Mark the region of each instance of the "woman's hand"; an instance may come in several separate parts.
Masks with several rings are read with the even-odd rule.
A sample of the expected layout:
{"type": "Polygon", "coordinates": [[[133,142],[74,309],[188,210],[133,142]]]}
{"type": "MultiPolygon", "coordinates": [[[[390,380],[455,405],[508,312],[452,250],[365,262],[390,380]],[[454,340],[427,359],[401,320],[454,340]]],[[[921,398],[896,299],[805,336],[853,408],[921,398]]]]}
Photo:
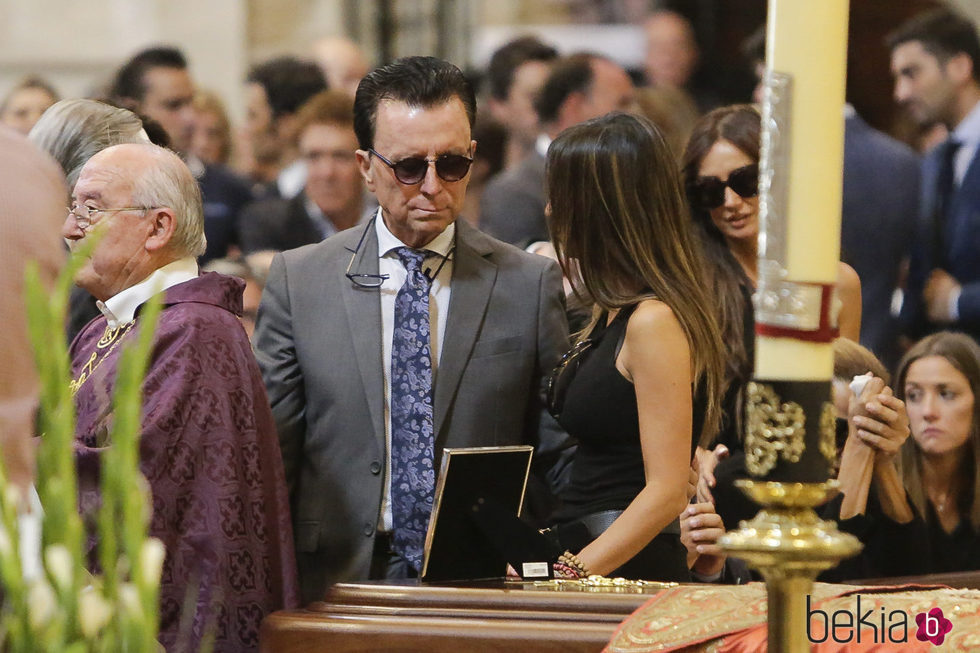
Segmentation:
{"type": "Polygon", "coordinates": [[[903,401],[895,397],[891,389],[880,379],[875,378],[869,383],[880,382],[881,390],[875,393],[863,392],[860,398],[852,398],[849,407],[849,418],[855,429],[853,433],[876,452],[876,461],[892,461],[910,433],[908,415],[903,401]],[[870,398],[862,400],[870,394],[870,398]]]}
{"type": "Polygon", "coordinates": [[[714,471],[720,461],[728,457],[729,451],[725,445],[719,444],[712,451],[708,451],[700,447],[696,448],[695,459],[698,465],[699,478],[697,485],[697,497],[699,502],[714,502],[710,489],[716,486],[716,480],[714,476],[714,471]]]}
{"type": "Polygon", "coordinates": [[[700,502],[687,507],[680,515],[681,540],[687,549],[689,565],[694,572],[702,576],[715,576],[723,570],[727,556],[717,543],[718,539],[725,533],[725,527],[712,502],[700,502]]]}

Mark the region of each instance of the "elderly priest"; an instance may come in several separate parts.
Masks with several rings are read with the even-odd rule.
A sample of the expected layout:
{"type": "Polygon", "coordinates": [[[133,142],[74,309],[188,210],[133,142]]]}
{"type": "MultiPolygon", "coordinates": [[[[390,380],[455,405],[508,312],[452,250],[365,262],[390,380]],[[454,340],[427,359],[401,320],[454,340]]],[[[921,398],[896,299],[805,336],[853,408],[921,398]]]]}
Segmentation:
{"type": "Polygon", "coordinates": [[[201,196],[191,172],[175,154],[156,145],[130,144],[111,147],[93,156],[81,171],[62,234],[76,246],[94,232],[100,237],[76,276],[76,282],[98,299],[102,315],[87,325],[72,344],[72,387],[78,414],[76,439],[83,511],[97,503],[98,456],[107,443],[113,417],[112,394],[120,352],[140,329],[140,305],[162,291],[163,303],[145,383],[140,447],[141,467],[152,493],[151,534],[164,542],[167,552],[160,589],[160,642],[169,650],[198,650],[201,641],[214,637],[214,651],[257,650],[259,621],[270,611],[296,605],[298,593],[287,492],[275,428],[260,375],[241,323],[243,281],[214,273],[199,276],[195,258],[205,249],[201,196]]]}

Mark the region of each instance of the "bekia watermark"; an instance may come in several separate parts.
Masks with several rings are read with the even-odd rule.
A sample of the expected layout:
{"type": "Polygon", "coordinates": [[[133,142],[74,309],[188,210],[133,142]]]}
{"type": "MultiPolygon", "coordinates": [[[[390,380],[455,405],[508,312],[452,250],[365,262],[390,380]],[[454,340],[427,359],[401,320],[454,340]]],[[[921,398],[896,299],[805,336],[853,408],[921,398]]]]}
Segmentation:
{"type": "Polygon", "coordinates": [[[830,611],[812,607],[810,594],[806,598],[807,620],[807,637],[811,643],[823,643],[829,639],[837,643],[863,642],[879,644],[909,642],[910,630],[914,630],[912,636],[919,641],[928,641],[937,646],[941,645],[953,627],[951,621],[945,617],[941,608],[936,607],[916,615],[913,621],[905,610],[887,610],[884,605],[877,606],[867,599],[862,607],[862,596],[856,593],[854,609],[838,609],[830,611]]]}

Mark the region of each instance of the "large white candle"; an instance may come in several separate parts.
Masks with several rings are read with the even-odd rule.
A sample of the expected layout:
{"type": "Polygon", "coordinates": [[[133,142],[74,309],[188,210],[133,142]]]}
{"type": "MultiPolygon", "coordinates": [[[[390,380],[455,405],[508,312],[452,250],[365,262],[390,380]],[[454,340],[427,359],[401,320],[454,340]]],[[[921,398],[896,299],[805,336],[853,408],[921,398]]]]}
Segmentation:
{"type": "MultiPolygon", "coordinates": [[[[784,203],[773,197],[782,224],[771,237],[783,240],[777,246],[764,240],[760,252],[760,273],[766,274],[765,260],[780,259],[782,281],[831,285],[837,278],[839,255],[843,144],[843,110],[845,87],[848,0],[769,0],[767,34],[767,72],[788,78],[789,95],[775,101],[788,107],[788,129],[763,139],[763,158],[774,157],[773,184],[785,187],[784,203]],[[782,143],[782,155],[766,150],[767,142],[782,143]]],[[[756,379],[819,380],[831,378],[833,364],[831,344],[790,337],[758,336],[756,344],[756,379]]],[[[773,130],[777,111],[770,103],[774,96],[767,94],[764,130],[773,130]]],[[[762,201],[763,225],[775,205],[762,201]]]]}

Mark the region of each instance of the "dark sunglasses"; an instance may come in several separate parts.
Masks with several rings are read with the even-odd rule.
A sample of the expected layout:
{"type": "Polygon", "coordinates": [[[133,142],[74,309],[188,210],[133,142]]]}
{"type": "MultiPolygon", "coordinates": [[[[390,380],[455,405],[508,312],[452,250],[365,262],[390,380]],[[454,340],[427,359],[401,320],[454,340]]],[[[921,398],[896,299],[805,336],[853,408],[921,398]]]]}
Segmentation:
{"type": "Polygon", "coordinates": [[[455,154],[444,154],[432,159],[420,157],[408,157],[394,163],[371,148],[369,152],[377,157],[391,169],[399,182],[406,185],[414,185],[420,183],[425,177],[430,162],[434,163],[437,175],[444,181],[453,182],[461,180],[468,172],[473,161],[471,157],[455,154]]]}
{"type": "Polygon", "coordinates": [[[586,339],[577,343],[566,353],[562,357],[549,378],[546,391],[548,408],[550,414],[557,419],[561,414],[568,388],[581,361],[581,355],[593,346],[594,340],[586,339]]]}
{"type": "Polygon", "coordinates": [[[758,164],[752,164],[733,170],[729,175],[727,181],[721,181],[718,177],[712,176],[698,177],[688,188],[689,197],[693,206],[706,210],[713,210],[723,205],[725,201],[725,187],[730,188],[742,198],[755,197],[758,193],[758,164]]]}

